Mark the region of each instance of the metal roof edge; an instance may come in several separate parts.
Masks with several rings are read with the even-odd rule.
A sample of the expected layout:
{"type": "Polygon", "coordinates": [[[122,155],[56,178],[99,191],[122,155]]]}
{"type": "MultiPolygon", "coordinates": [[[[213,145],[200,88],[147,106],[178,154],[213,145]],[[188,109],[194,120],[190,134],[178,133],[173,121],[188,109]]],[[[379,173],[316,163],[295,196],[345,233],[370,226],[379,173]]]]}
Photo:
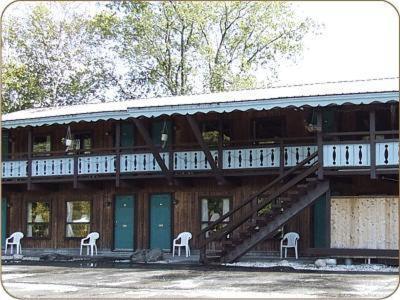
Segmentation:
{"type": "Polygon", "coordinates": [[[163,115],[173,115],[178,114],[182,115],[189,114],[215,112],[219,113],[226,112],[231,112],[235,110],[243,111],[254,110],[267,110],[276,108],[299,107],[325,107],[331,105],[358,104],[385,103],[392,101],[399,102],[399,91],[390,91],[388,92],[369,92],[363,93],[310,96],[275,98],[270,98],[254,100],[234,100],[227,102],[195,103],[191,104],[175,104],[161,106],[137,107],[128,107],[126,111],[114,111],[74,114],[58,116],[2,121],[2,128],[12,128],[30,126],[41,126],[57,124],[66,124],[74,122],[92,122],[111,119],[120,120],[128,119],[130,117],[157,117],[163,115]]]}

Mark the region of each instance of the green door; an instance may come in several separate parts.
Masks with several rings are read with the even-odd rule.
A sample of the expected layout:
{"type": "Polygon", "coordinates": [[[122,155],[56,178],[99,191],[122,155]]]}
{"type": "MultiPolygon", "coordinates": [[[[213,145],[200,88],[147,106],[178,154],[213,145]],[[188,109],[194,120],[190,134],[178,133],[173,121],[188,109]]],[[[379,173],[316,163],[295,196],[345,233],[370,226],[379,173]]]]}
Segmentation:
{"type": "Polygon", "coordinates": [[[314,247],[317,248],[323,248],[328,247],[327,242],[326,229],[328,225],[327,222],[326,214],[327,202],[326,195],[322,195],[319,199],[318,198],[313,206],[313,216],[314,238],[314,247]]]}
{"type": "Polygon", "coordinates": [[[134,206],[135,200],[133,196],[122,195],[118,195],[115,200],[114,219],[114,250],[134,250],[134,206]]]}
{"type": "Polygon", "coordinates": [[[135,143],[134,132],[134,125],[129,123],[122,123],[121,125],[120,136],[121,134],[120,142],[120,146],[123,147],[133,147],[135,143]]]}
{"type": "Polygon", "coordinates": [[[6,235],[7,214],[7,203],[6,198],[2,198],[1,207],[2,212],[1,217],[1,236],[2,240],[1,244],[3,248],[4,247],[6,235]]]}
{"type": "Polygon", "coordinates": [[[164,121],[156,121],[152,123],[152,133],[151,131],[152,136],[152,140],[155,146],[162,146],[164,149],[168,147],[168,144],[172,142],[172,123],[168,120],[164,121]],[[168,136],[168,140],[162,145],[161,137],[162,133],[166,133],[168,136]]]}
{"type": "Polygon", "coordinates": [[[161,249],[170,250],[171,248],[171,194],[157,194],[151,196],[150,201],[150,248],[153,249],[157,248],[161,249]]]}

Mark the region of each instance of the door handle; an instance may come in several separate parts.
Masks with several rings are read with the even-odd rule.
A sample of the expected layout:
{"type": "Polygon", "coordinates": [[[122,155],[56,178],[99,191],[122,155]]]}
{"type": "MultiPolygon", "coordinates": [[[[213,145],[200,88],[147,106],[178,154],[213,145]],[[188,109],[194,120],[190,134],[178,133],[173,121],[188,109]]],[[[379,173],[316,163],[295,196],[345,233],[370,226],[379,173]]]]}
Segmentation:
{"type": "Polygon", "coordinates": [[[163,228],[164,226],[164,224],[158,224],[159,229],[160,228],[163,228]]]}
{"type": "Polygon", "coordinates": [[[125,228],[128,226],[125,224],[123,224],[122,227],[125,228]]]}

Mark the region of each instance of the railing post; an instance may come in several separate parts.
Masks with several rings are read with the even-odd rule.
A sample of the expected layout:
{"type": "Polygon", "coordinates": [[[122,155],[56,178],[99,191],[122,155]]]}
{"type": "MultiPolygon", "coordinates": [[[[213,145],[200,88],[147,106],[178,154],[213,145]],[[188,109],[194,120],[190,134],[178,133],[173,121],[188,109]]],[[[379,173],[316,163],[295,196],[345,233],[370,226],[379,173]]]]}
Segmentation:
{"type": "Polygon", "coordinates": [[[319,166],[318,173],[318,179],[321,180],[324,178],[323,169],[323,139],[322,141],[323,127],[322,112],[323,111],[319,110],[317,112],[317,137],[318,157],[319,166]]]}
{"type": "Polygon", "coordinates": [[[121,186],[120,185],[120,134],[121,132],[120,121],[117,121],[115,129],[115,146],[116,164],[116,175],[115,180],[116,178],[115,185],[117,187],[121,186]]]}
{"type": "Polygon", "coordinates": [[[375,119],[375,110],[371,110],[369,115],[369,119],[370,143],[370,178],[372,179],[376,179],[376,158],[375,133],[375,119]]]}
{"type": "Polygon", "coordinates": [[[280,142],[280,153],[279,151],[280,159],[280,175],[283,175],[284,171],[284,146],[283,139],[281,139],[280,142]]]}
{"type": "Polygon", "coordinates": [[[27,189],[28,191],[31,190],[32,186],[32,147],[33,149],[32,137],[33,133],[32,132],[32,127],[29,127],[28,132],[28,147],[27,152],[28,156],[27,169],[27,189]]]}
{"type": "Polygon", "coordinates": [[[78,186],[78,156],[76,151],[75,150],[74,155],[73,174],[73,187],[75,190],[78,186]]]}
{"type": "Polygon", "coordinates": [[[220,115],[218,122],[219,129],[218,144],[218,166],[219,170],[222,170],[223,168],[223,130],[223,123],[222,118],[220,115]]]}
{"type": "Polygon", "coordinates": [[[199,261],[201,264],[205,264],[207,263],[206,252],[206,247],[205,238],[202,233],[200,236],[199,243],[200,241],[200,254],[199,261]]]}

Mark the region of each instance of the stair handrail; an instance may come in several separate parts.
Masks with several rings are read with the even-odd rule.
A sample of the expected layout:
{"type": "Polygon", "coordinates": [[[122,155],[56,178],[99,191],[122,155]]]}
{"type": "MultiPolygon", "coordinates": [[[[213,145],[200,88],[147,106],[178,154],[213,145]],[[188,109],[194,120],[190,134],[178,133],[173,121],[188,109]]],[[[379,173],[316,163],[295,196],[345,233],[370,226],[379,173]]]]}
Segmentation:
{"type": "Polygon", "coordinates": [[[210,230],[215,226],[223,222],[223,220],[224,220],[232,215],[240,209],[249,203],[257,197],[263,194],[273,186],[280,181],[293,173],[309,162],[313,159],[318,156],[318,151],[316,151],[298,164],[281,175],[275,179],[266,186],[261,190],[255,194],[251,195],[243,202],[240,205],[226,213],[219,218],[203,229],[202,229],[198,235],[199,236],[200,236],[210,230]]]}
{"type": "Polygon", "coordinates": [[[203,239],[199,246],[204,246],[204,245],[213,241],[218,240],[225,236],[229,234],[244,223],[253,216],[253,214],[263,208],[270,203],[277,197],[289,189],[303,179],[313,173],[317,171],[319,167],[319,163],[316,163],[302,173],[298,175],[280,188],[274,192],[249,212],[241,217],[241,218],[233,223],[231,223],[224,227],[220,230],[211,235],[207,239],[203,239]]]}

